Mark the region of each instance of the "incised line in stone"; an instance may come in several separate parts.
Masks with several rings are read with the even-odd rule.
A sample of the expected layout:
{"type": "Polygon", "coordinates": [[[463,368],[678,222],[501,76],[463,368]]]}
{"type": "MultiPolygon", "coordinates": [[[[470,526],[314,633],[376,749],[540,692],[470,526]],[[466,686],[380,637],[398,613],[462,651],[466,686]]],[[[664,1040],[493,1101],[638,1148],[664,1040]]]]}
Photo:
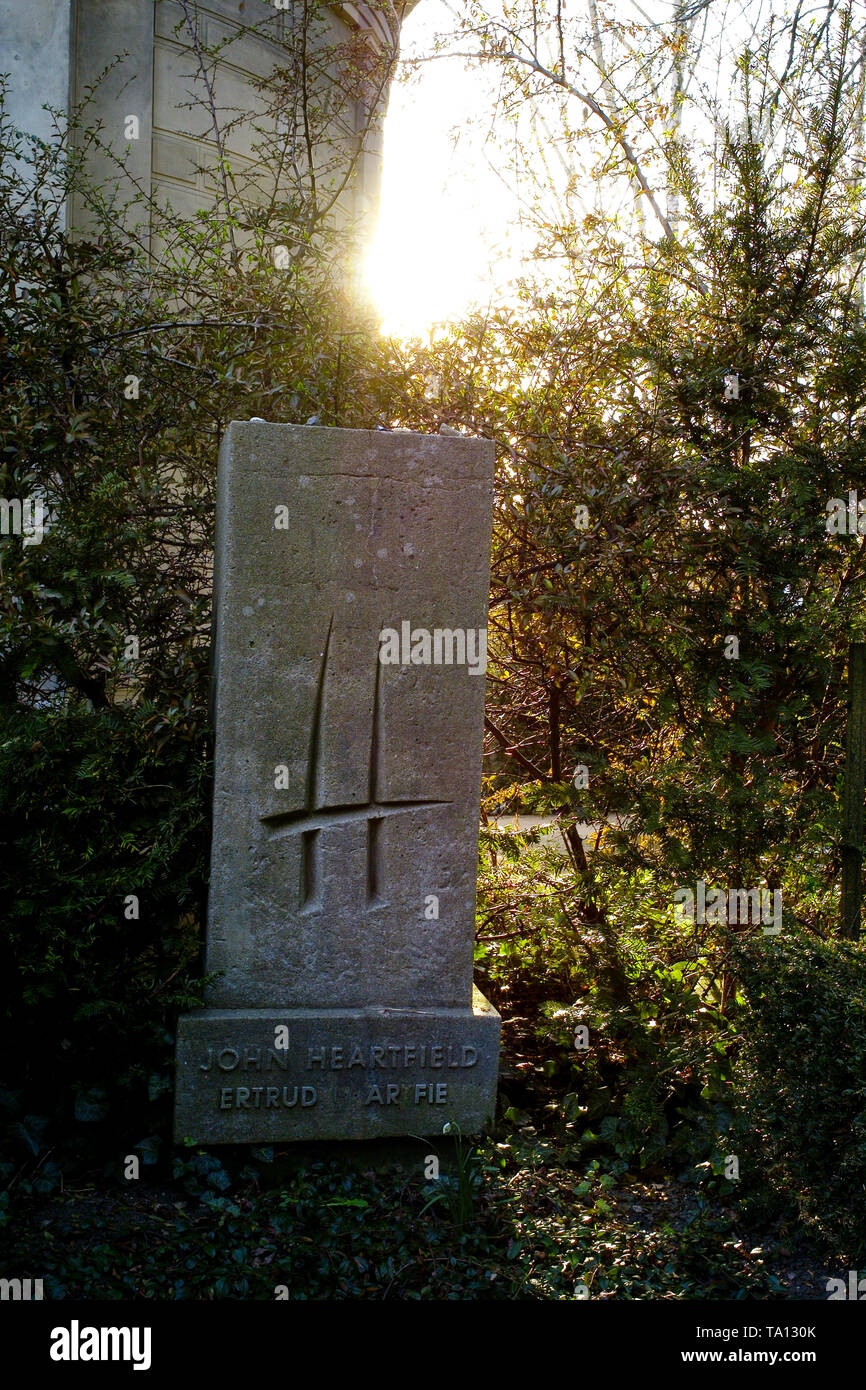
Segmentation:
{"type": "Polygon", "coordinates": [[[322,711],[333,622],[332,613],[321,660],[313,714],[304,806],[296,810],[266,814],[259,818],[273,837],[280,838],[298,833],[302,835],[300,907],[303,913],[322,909],[321,832],[331,827],[363,821],[367,823],[367,875],[366,904],[368,909],[382,906],[381,825],[386,817],[453,804],[443,799],[380,800],[381,761],[383,742],[381,690],[381,662],[376,658],[367,802],[320,806],[319,783],[322,711]]]}

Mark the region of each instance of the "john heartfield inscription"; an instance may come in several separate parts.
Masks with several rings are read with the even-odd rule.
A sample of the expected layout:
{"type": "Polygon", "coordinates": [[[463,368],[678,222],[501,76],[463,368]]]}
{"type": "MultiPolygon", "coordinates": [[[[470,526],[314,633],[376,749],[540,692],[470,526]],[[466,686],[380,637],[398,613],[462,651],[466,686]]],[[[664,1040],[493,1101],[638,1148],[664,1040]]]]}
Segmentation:
{"type": "MultiPolygon", "coordinates": [[[[477,1049],[468,1044],[459,1049],[449,1044],[389,1044],[381,1046],[337,1045],[307,1048],[306,1069],[350,1070],[356,1066],[364,1068],[392,1068],[415,1066],[447,1067],[474,1066],[477,1061],[477,1049]]],[[[268,1049],[263,1060],[260,1048],[247,1048],[241,1053],[235,1048],[224,1048],[217,1052],[210,1046],[199,1070],[206,1071],[216,1068],[222,1071],[271,1069],[275,1067],[285,1070],[289,1064],[287,1052],[268,1049]]]]}
{"type": "MultiPolygon", "coordinates": [[[[478,1048],[470,1044],[434,1043],[388,1043],[379,1044],[356,1043],[308,1045],[300,1065],[305,1072],[330,1073],[359,1068],[365,1071],[413,1071],[427,1067],[433,1070],[471,1068],[478,1064],[478,1048]]],[[[269,1085],[217,1085],[218,1109],[307,1108],[316,1104],[323,1086],[319,1084],[269,1085]]],[[[378,1078],[367,1083],[362,1105],[449,1105],[449,1083],[439,1080],[402,1082],[378,1078]]],[[[209,1046],[198,1069],[205,1073],[286,1071],[291,1060],[286,1050],[226,1047],[219,1049],[209,1046]]],[[[337,1092],[331,1088],[331,1098],[337,1100],[337,1092]]]]}
{"type": "Polygon", "coordinates": [[[232,423],[223,441],[219,462],[214,594],[214,801],[207,945],[207,1007],[178,1021],[176,1136],[208,1143],[440,1133],[445,1121],[475,1133],[493,1118],[500,1019],[472,984],[493,462],[493,444],[462,438],[275,425],[232,423]]]}

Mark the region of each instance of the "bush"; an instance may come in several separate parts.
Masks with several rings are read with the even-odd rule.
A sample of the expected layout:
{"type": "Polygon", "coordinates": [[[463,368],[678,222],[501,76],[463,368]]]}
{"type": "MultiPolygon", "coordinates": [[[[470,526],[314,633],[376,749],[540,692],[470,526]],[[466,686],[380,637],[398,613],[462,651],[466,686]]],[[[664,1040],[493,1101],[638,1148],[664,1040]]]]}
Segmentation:
{"type": "Polygon", "coordinates": [[[741,1021],[744,1039],[735,1070],[738,1112],[734,1147],[739,1146],[743,1192],[757,1210],[794,1217],[828,1241],[842,1241],[853,1264],[866,1259],[866,953],[863,946],[788,935],[773,939],[755,939],[735,951],[748,1008],[741,1021]]]}
{"type": "Polygon", "coordinates": [[[0,378],[5,403],[0,425],[0,496],[45,505],[45,533],[32,545],[16,534],[0,535],[0,965],[2,969],[0,1115],[11,1116],[15,1144],[34,1156],[59,1136],[96,1136],[109,1115],[115,1155],[125,1109],[136,1138],[167,1123],[174,1016],[199,996],[209,829],[207,699],[214,491],[218,446],[228,420],[253,416],[371,427],[392,384],[364,312],[335,274],[320,240],[276,274],[265,227],[246,239],[244,255],[229,255],[238,208],[167,226],[157,207],[143,210],[174,252],[154,261],[125,232],[87,181],[80,154],[90,137],[71,127],[45,143],[17,133],[5,109],[0,80],[0,378]],[[68,234],[63,203],[75,193],[90,209],[89,233],[68,234]],[[145,1107],[157,1097],[159,1120],[145,1107]]]}
{"type": "Polygon", "coordinates": [[[170,1073],[173,1015],[197,997],[198,954],[207,840],[204,750],[200,722],[176,708],[162,713],[145,704],[95,713],[72,708],[24,712],[0,709],[0,834],[8,850],[0,867],[0,969],[4,983],[0,1027],[4,1055],[15,1060],[2,1081],[21,1097],[11,1114],[29,1110],[58,1121],[63,1133],[111,1114],[115,1127],[127,1105],[138,1134],[154,1079],[170,1073]]]}

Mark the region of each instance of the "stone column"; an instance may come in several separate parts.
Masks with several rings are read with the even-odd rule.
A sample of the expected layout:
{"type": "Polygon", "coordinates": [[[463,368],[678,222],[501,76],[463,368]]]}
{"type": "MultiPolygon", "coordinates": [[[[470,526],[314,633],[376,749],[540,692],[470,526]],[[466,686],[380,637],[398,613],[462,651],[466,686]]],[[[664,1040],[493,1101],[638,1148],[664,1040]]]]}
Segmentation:
{"type": "Polygon", "coordinates": [[[210,1143],[437,1133],[448,1120],[475,1132],[493,1117],[498,1054],[499,1016],[471,985],[494,446],[476,439],[235,422],[224,440],[219,467],[215,589],[215,784],[207,968],[214,975],[206,1010],[180,1020],[176,1135],[210,1143]]]}
{"type": "MultiPolygon", "coordinates": [[[[91,86],[94,90],[82,118],[86,128],[101,122],[100,140],[104,149],[90,149],[87,162],[88,177],[97,185],[114,192],[124,225],[132,231],[137,228],[144,241],[149,240],[149,214],[144,207],[130,205],[137,193],[151,196],[154,5],[138,0],[73,0],[72,67],[72,104],[83,102],[91,86]],[[130,116],[138,121],[138,137],[131,135],[130,116]]],[[[72,227],[86,234],[93,222],[88,211],[78,198],[73,199],[72,227]]]]}

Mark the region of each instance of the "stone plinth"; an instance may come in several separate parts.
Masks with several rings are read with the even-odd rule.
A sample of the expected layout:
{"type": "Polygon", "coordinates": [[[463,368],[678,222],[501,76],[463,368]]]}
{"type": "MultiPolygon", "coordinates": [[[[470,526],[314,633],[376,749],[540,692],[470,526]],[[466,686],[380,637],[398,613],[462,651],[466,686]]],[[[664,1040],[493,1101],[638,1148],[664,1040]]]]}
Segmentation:
{"type": "Polygon", "coordinates": [[[378,1138],[411,1134],[422,1136],[440,1134],[446,1122],[456,1123],[462,1133],[478,1132],[492,1121],[497,1075],[500,1018],[479,993],[474,1010],[418,1009],[290,1010],[283,1013],[261,1010],[208,1010],[181,1020],[178,1037],[178,1112],[193,1136],[205,1143],[271,1142],[289,1137],[310,1140],[378,1138]],[[288,1030],[287,1047],[273,1045],[282,1027],[288,1030]]]}

